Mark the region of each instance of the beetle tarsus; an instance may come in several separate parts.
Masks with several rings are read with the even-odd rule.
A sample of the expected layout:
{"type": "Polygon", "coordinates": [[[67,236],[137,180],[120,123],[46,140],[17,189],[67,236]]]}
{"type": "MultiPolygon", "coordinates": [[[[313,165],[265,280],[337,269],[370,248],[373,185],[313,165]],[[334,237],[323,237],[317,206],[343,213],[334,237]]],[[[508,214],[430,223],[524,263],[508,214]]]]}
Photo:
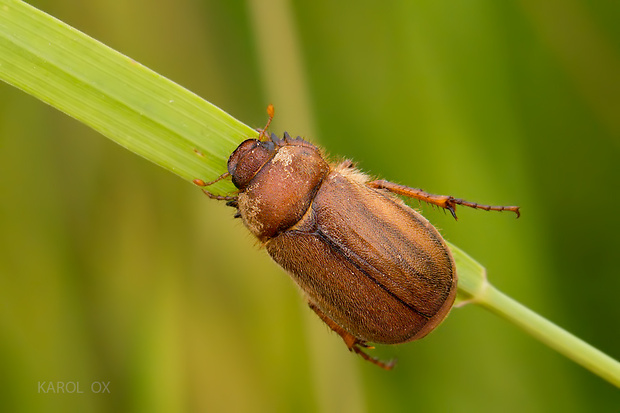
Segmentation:
{"type": "Polygon", "coordinates": [[[369,355],[363,351],[360,347],[369,348],[373,348],[372,346],[368,346],[365,342],[356,342],[349,350],[354,352],[359,355],[364,359],[386,370],[390,370],[396,365],[396,360],[393,359],[387,362],[382,361],[369,355]]]}
{"type": "Polygon", "coordinates": [[[203,189],[203,193],[209,197],[209,198],[222,201],[235,201],[236,203],[237,197],[238,196],[229,196],[217,195],[203,189]]]}
{"type": "Polygon", "coordinates": [[[476,209],[481,209],[487,211],[496,211],[500,212],[507,211],[513,212],[516,214],[516,218],[520,218],[520,207],[516,206],[495,206],[479,204],[474,202],[470,202],[462,199],[458,199],[452,198],[452,201],[456,204],[467,206],[476,209]]]}
{"type": "Polygon", "coordinates": [[[202,180],[197,178],[193,180],[194,184],[202,188],[203,193],[212,199],[221,200],[225,200],[231,202],[236,202],[238,196],[227,196],[217,195],[210,192],[205,189],[204,188],[230,176],[230,172],[225,172],[214,180],[206,182],[202,180]]]}
{"type": "Polygon", "coordinates": [[[203,187],[209,186],[218,182],[221,180],[226,178],[230,176],[230,172],[225,172],[219,176],[214,180],[206,182],[200,179],[194,179],[192,182],[198,186],[203,187]]]}

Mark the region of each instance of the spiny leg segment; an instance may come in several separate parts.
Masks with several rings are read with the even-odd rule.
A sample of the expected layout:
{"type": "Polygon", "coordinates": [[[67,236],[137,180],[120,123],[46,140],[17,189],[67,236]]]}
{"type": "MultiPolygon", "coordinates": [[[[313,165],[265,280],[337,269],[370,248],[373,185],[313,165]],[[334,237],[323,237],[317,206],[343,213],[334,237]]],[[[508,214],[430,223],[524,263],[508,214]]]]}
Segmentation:
{"type": "Polygon", "coordinates": [[[372,349],[373,347],[355,337],[336,323],[324,313],[315,305],[309,302],[308,305],[321,319],[324,322],[343,339],[349,350],[356,353],[366,360],[386,370],[390,370],[395,366],[395,361],[391,360],[387,362],[382,361],[369,355],[362,350],[364,348],[372,349]]]}
{"type": "Polygon", "coordinates": [[[515,213],[518,219],[520,216],[519,206],[495,206],[479,204],[450,196],[430,194],[420,189],[409,187],[383,180],[376,180],[366,183],[369,187],[377,189],[385,189],[396,194],[417,199],[447,209],[456,220],[457,218],[455,210],[457,205],[462,205],[476,209],[480,209],[488,211],[510,211],[515,213]]]}

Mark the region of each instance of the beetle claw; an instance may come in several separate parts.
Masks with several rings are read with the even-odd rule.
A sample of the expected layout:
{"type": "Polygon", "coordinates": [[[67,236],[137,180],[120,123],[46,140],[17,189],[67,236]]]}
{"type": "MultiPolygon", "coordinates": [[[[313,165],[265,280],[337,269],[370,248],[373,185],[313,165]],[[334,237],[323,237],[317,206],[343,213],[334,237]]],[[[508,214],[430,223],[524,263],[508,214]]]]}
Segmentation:
{"type": "Polygon", "coordinates": [[[455,211],[455,207],[451,205],[448,205],[446,208],[452,215],[455,220],[458,220],[458,218],[455,211]]]}

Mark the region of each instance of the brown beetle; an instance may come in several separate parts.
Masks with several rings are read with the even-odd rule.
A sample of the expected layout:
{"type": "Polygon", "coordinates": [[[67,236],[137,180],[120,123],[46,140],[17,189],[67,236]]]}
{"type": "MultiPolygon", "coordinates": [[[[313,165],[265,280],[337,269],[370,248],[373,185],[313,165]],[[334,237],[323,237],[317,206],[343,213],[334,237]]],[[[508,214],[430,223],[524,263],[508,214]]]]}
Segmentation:
{"type": "Polygon", "coordinates": [[[451,308],[456,294],[457,274],[451,252],[437,230],[422,216],[393,194],[416,198],[448,209],[456,219],[455,206],[462,205],[486,210],[513,211],[519,216],[519,207],[479,205],[448,196],[440,196],[381,180],[374,180],[355,169],[351,160],[333,164],[326,161],[318,148],[299,137],[293,139],[286,132],[282,141],[273,134],[266,139],[266,130],[273,116],[273,107],[269,106],[269,121],[257,139],[249,139],[240,144],[228,159],[228,172],[210,183],[197,179],[193,182],[204,187],[229,176],[240,192],[235,196],[219,196],[202,189],[211,198],[228,201],[227,205],[237,208],[236,217],[241,217],[246,227],[259,239],[275,262],[284,268],[301,288],[309,305],[326,324],[341,336],[350,350],[381,367],[391,369],[393,362],[382,362],[368,355],[362,350],[368,343],[395,344],[422,338],[440,324],[451,308]]]}

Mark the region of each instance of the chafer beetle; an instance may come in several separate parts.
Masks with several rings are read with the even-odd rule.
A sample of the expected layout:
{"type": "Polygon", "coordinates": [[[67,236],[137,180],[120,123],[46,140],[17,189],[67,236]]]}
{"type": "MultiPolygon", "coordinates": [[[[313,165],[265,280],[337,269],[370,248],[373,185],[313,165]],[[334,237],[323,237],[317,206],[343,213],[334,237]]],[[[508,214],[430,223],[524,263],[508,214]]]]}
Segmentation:
{"type": "Polygon", "coordinates": [[[349,159],[337,164],[327,162],[317,147],[299,137],[293,139],[287,132],[281,140],[274,134],[267,138],[266,130],[273,117],[272,105],[268,107],[269,120],[257,139],[249,139],[241,143],[228,159],[228,172],[210,182],[194,180],[210,198],[228,201],[227,205],[234,207],[247,228],[258,238],[274,261],[284,268],[301,288],[310,307],[326,324],[341,336],[348,348],[374,364],[387,369],[393,367],[393,362],[383,362],[362,351],[369,343],[396,344],[422,338],[440,324],[451,308],[456,294],[457,277],[455,265],[450,251],[440,234],[422,215],[408,206],[393,194],[419,199],[447,209],[456,219],[456,204],[486,210],[515,212],[519,217],[519,207],[480,205],[448,196],[433,195],[420,190],[381,180],[373,180],[357,170],[349,159]],[[239,191],[236,196],[214,195],[203,188],[229,176],[239,191]]]}

